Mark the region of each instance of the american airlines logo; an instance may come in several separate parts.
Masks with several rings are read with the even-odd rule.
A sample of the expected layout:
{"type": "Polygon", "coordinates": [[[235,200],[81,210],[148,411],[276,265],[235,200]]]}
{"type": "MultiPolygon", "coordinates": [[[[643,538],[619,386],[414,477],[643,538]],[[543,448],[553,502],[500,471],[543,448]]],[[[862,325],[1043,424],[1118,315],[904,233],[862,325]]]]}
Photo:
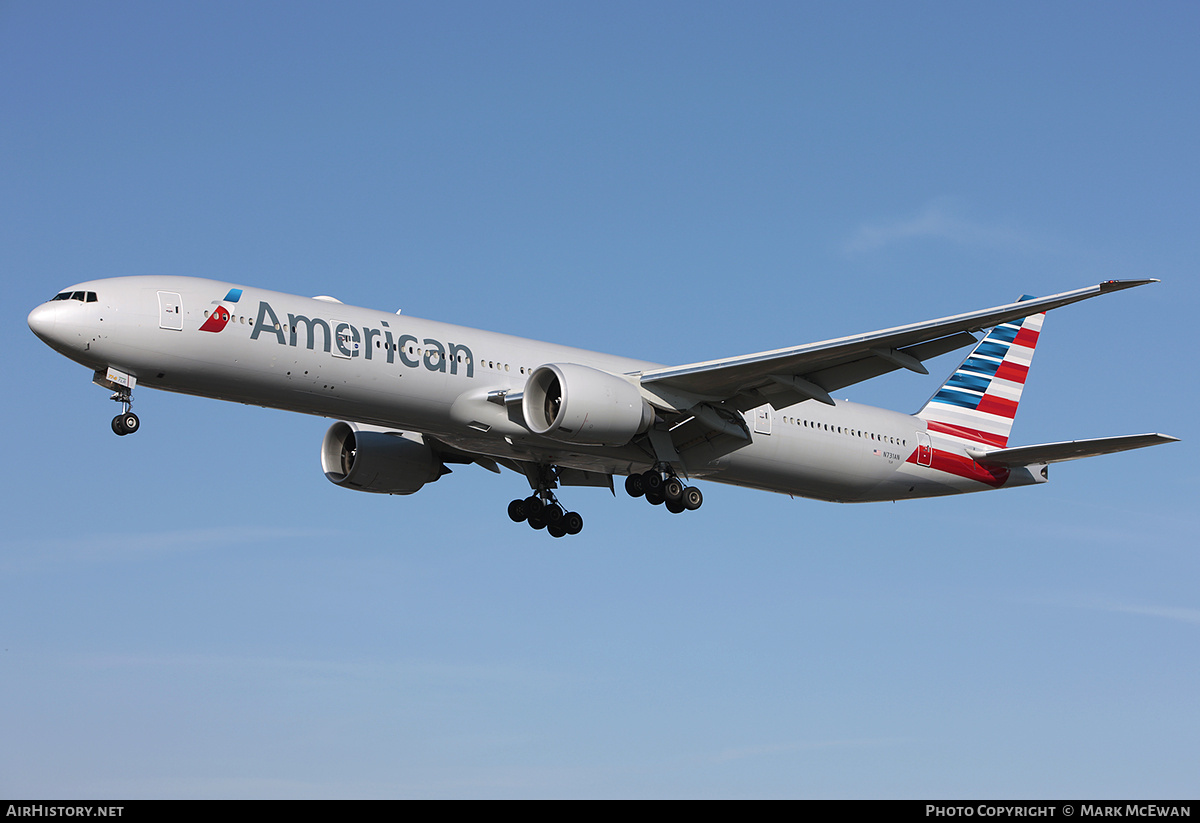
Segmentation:
{"type": "Polygon", "coordinates": [[[236,304],[240,299],[243,289],[231,288],[223,299],[212,303],[217,306],[200,327],[200,331],[217,333],[225,328],[231,316],[230,311],[223,304],[227,302],[236,304]]]}
{"type": "MultiPolygon", "coordinates": [[[[456,375],[463,371],[468,379],[474,376],[473,354],[467,346],[428,338],[420,339],[410,334],[395,335],[385,320],[379,323],[384,328],[360,327],[347,322],[287,313],[287,324],[282,323],[273,307],[267,301],[260,301],[250,338],[256,340],[263,336],[273,338],[280,345],[316,350],[318,343],[323,351],[342,358],[362,357],[369,361],[381,354],[390,365],[398,360],[403,366],[456,375]]],[[[224,303],[237,303],[242,295],[242,289],[231,289],[222,301],[213,301],[217,307],[200,327],[200,331],[221,332],[233,316],[224,303]]]]}

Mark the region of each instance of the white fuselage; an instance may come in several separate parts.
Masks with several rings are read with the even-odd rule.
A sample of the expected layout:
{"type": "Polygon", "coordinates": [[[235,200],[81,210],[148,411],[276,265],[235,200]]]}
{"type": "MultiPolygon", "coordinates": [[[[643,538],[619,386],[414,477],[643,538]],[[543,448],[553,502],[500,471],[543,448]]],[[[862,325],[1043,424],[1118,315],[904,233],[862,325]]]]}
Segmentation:
{"type": "MultiPolygon", "coordinates": [[[[522,420],[519,407],[496,400],[500,392],[522,392],[533,369],[548,363],[572,363],[619,375],[636,375],[661,365],[345,304],[197,278],[146,276],[97,280],[73,286],[67,291],[95,293],[96,301],[56,300],[37,307],[28,321],[38,336],[67,357],[100,372],[111,367],[136,377],[137,385],[293,411],[423,434],[463,451],[486,457],[549,464],[620,476],[642,471],[656,462],[646,449],[633,444],[611,447],[570,445],[532,433],[522,420]]],[[[768,404],[745,413],[751,439],[737,448],[711,448],[701,441],[679,450],[689,476],[806,497],[849,502],[923,497],[1042,482],[1042,476],[1023,468],[995,474],[974,463],[961,445],[932,431],[917,417],[841,400],[831,406],[811,400],[778,410],[768,404]]]]}

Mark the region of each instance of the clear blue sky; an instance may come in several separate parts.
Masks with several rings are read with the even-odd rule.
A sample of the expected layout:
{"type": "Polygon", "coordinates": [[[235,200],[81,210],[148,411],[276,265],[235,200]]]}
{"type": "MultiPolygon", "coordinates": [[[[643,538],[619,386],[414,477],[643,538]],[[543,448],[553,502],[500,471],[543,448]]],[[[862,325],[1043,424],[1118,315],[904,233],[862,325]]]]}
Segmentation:
{"type": "MultiPolygon", "coordinates": [[[[0,260],[7,285],[4,536],[0,558],[0,795],[44,797],[648,796],[1195,797],[1200,784],[1200,642],[1195,335],[1200,249],[1200,9],[1193,3],[132,3],[0,2],[0,260]],[[677,364],[803,343],[1133,276],[1164,281],[1050,314],[1013,434],[1015,444],[1159,430],[1184,443],[1056,466],[1046,487],[910,503],[838,506],[705,483],[705,508],[682,517],[592,488],[565,494],[588,521],[583,535],[559,542],[508,522],[503,510],[525,481],[464,466],[411,498],[354,494],[326,482],[317,451],[327,420],[147,391],[136,400],[143,431],[116,439],[106,393],[28,332],[25,314],[67,284],[143,272],[209,276],[677,364]]],[[[931,376],[893,375],[844,392],[853,399],[911,412],[956,363],[935,361],[931,376]]]]}

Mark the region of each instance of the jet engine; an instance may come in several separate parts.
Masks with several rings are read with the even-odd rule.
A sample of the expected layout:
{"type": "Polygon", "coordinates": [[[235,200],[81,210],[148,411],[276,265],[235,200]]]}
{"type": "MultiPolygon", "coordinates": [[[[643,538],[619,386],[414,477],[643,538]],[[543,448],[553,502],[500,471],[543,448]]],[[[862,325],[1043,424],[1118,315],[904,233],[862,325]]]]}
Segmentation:
{"type": "Polygon", "coordinates": [[[364,492],[404,495],[416,492],[425,484],[434,481],[449,471],[435,452],[419,434],[381,429],[338,421],[325,433],[321,451],[322,466],[326,477],[336,485],[364,492]]]}
{"type": "Polygon", "coordinates": [[[522,409],[526,425],[535,433],[560,441],[584,445],[617,446],[626,444],[636,435],[647,430],[654,420],[654,411],[643,398],[637,386],[620,376],[577,364],[546,364],[533,371],[526,384],[522,400],[522,409]]]}

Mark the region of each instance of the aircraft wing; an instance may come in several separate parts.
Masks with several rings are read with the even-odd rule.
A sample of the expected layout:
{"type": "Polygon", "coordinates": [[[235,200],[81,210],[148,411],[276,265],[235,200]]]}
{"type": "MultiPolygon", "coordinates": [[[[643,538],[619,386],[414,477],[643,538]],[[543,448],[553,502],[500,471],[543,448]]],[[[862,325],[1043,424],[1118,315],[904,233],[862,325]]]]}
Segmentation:
{"type": "Polygon", "coordinates": [[[978,462],[1004,466],[1022,466],[1035,464],[1060,462],[1145,447],[1168,442],[1177,442],[1179,438],[1157,433],[1148,433],[1052,443],[988,451],[968,450],[968,454],[978,462]]]}
{"type": "Polygon", "coordinates": [[[717,403],[744,411],[769,402],[778,409],[810,398],[832,405],[829,392],[902,368],[928,374],[921,361],[976,343],[975,332],[1093,297],[1158,281],[1154,279],[1109,281],[1087,288],[903,326],[783,349],[647,371],[640,376],[642,387],[666,405],[682,410],[700,403],[717,403]]]}

